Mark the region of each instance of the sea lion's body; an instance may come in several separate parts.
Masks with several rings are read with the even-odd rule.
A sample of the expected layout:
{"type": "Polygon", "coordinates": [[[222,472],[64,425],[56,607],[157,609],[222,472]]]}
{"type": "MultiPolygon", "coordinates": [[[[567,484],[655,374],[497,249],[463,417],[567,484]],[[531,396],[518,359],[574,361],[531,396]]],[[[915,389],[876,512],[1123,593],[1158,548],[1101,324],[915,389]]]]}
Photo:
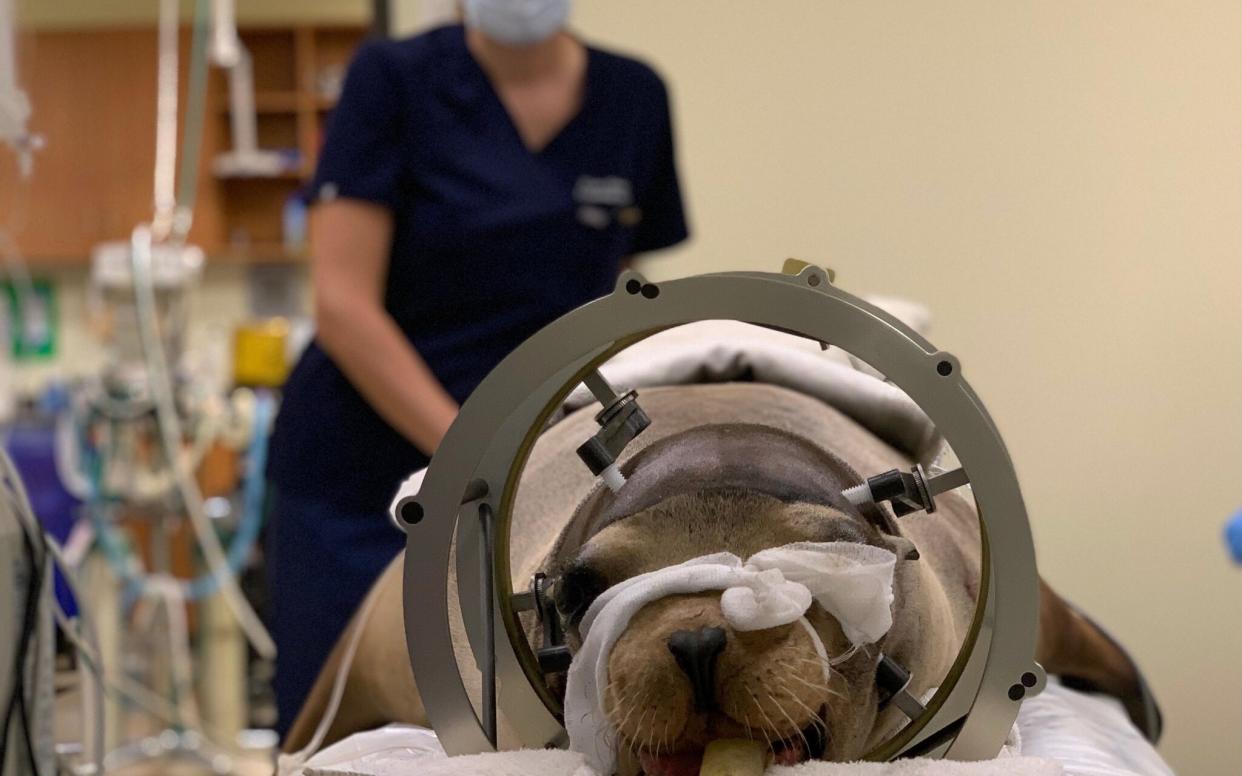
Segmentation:
{"type": "MultiPolygon", "coordinates": [[[[713,467],[713,436],[696,433],[696,428],[735,427],[726,459],[747,453],[746,436],[780,435],[826,452],[858,477],[910,466],[913,461],[837,410],[803,394],[768,384],[737,383],[667,387],[642,391],[641,401],[653,424],[627,448],[623,464],[668,440],[688,439],[700,473],[713,467]]],[[[916,513],[899,520],[900,534],[917,548],[918,561],[899,563],[895,581],[894,625],[885,640],[884,651],[912,672],[915,696],[941,684],[955,659],[973,620],[981,566],[978,518],[972,501],[957,492],[938,496],[935,514],[916,513]]],[[[547,430],[533,447],[515,502],[510,533],[513,586],[521,590],[535,571],[555,569],[569,561],[563,539],[590,517],[577,509],[598,486],[573,451],[596,430],[591,407],[576,412],[547,430]]],[[[338,713],[326,741],[390,722],[429,724],[410,668],[403,633],[402,555],[382,575],[369,595],[374,601],[338,713]]],[[[307,743],[322,715],[350,633],[358,626],[355,621],[335,649],[283,746],[288,752],[307,743]]],[[[872,699],[857,730],[839,739],[844,753],[855,757],[898,724],[895,712],[877,713],[872,699]]],[[[715,548],[694,546],[696,540],[661,537],[656,541],[688,546],[661,547],[673,560],[701,555],[715,548]]],[[[1066,630],[1079,627],[1054,597],[1045,596],[1043,618],[1066,630]]],[[[752,545],[763,547],[784,539],[766,536],[764,520],[740,523],[752,545]]],[[[772,474],[757,466],[752,476],[741,468],[734,478],[753,478],[756,491],[770,491],[772,474]]],[[[1044,660],[1057,662],[1058,640],[1044,635],[1039,646],[1044,660]]],[[[457,656],[468,686],[476,682],[472,656],[457,656]]],[[[651,469],[668,466],[667,479],[694,476],[653,456],[651,469]]],[[[632,496],[643,497],[642,489],[657,487],[631,478],[632,496]]],[[[501,718],[502,746],[509,735],[501,718]]],[[[755,445],[753,455],[763,456],[765,448],[755,445]]],[[[631,532],[624,541],[644,541],[631,532]]],[[[595,542],[612,540],[600,533],[595,542]]]]}

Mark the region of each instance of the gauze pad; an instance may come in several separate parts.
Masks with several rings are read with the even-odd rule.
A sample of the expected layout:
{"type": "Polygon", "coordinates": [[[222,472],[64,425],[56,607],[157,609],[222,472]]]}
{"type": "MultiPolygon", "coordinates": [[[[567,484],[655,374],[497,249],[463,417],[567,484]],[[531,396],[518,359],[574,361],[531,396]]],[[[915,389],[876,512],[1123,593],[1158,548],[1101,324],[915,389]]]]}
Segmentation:
{"type": "Polygon", "coordinates": [[[713,554],[631,578],[604,591],[589,608],[579,628],[585,639],[568,672],[564,717],[572,751],[581,752],[596,772],[608,774],[615,770],[616,733],[603,709],[603,692],[607,685],[607,669],[610,652],[634,615],[647,604],[668,596],[722,589],[721,606],[726,621],[734,630],[753,631],[801,622],[822,659],[827,657],[821,640],[804,616],[813,601],[818,603],[840,623],[844,633],[855,647],[876,642],[892,625],[893,580],[896,556],[886,549],[848,542],[822,543],[798,543],[762,551],[745,562],[730,553],[713,554]]]}

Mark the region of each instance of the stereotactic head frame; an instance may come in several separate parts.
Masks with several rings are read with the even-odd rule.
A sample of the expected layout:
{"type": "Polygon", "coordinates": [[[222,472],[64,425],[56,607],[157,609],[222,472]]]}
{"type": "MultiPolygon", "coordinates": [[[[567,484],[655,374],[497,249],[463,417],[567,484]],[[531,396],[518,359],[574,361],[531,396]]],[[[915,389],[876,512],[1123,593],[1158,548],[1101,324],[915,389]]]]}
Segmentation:
{"type": "Polygon", "coordinates": [[[1044,688],[1045,675],[1034,659],[1038,611],[1038,581],[1031,533],[1013,466],[996,427],[963,376],[958,361],[885,312],[833,285],[829,271],[791,261],[783,273],[732,272],[650,283],[631,270],[623,274],[612,294],[576,309],[536,333],[499,364],[471,395],[438,449],[417,496],[397,504],[397,516],[408,534],[404,575],[404,607],[407,644],[421,698],[443,747],[452,755],[495,750],[498,707],[525,748],[564,744],[565,736],[539,666],[564,661],[554,650],[535,656],[518,621],[517,611],[538,608],[531,592],[512,590],[507,527],[526,457],[545,422],[572,389],[583,383],[601,400],[600,434],[578,454],[607,483],[610,466],[626,443],[644,428],[646,420],[629,395],[617,396],[595,370],[601,363],[638,340],[672,327],[704,320],[739,320],[797,334],[844,349],[881,372],[918,403],[952,447],[962,468],[936,479],[921,471],[879,474],[846,496],[853,500],[885,500],[904,510],[933,507],[935,494],[969,482],[980,515],[983,562],[980,594],[973,627],[946,682],[922,711],[912,705],[914,720],[870,756],[878,760],[916,754],[972,760],[995,757],[1007,738],[1022,699],[1044,688]],[[448,608],[449,561],[455,540],[457,595],[469,643],[482,676],[481,713],[476,714],[455,658],[448,608]]]}

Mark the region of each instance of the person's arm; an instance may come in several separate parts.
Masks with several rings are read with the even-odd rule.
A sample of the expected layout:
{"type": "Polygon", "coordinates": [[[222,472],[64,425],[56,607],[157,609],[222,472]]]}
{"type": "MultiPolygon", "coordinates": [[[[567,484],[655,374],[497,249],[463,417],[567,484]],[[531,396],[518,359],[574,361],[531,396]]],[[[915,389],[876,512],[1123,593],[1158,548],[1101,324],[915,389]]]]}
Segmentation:
{"type": "Polygon", "coordinates": [[[318,342],[372,407],[392,426],[427,455],[433,453],[457,413],[457,405],[384,308],[384,289],[392,237],[392,214],[382,206],[358,200],[338,199],[317,205],[312,211],[312,274],[318,342]]]}

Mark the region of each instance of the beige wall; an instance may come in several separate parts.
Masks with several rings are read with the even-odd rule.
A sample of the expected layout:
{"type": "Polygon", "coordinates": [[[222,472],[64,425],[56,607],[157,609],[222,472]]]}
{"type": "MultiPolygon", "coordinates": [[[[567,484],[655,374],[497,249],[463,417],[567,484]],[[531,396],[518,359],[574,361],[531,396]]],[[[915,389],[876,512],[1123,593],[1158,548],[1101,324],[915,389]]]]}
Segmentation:
{"type": "MultiPolygon", "coordinates": [[[[1165,753],[1182,774],[1237,773],[1242,751],[1242,577],[1227,566],[1219,538],[1223,518],[1242,502],[1242,200],[1242,6],[1234,2],[894,2],[890,0],[751,2],[708,0],[578,0],[576,26],[596,40],[645,55],[671,80],[680,135],[681,165],[695,230],[692,243],[644,266],[656,278],[729,268],[776,268],[787,255],[831,265],[848,291],[903,294],[926,302],[935,312],[934,342],[956,353],[1004,434],[1022,477],[1044,574],[1130,646],[1152,678],[1167,715],[1165,753]]],[[[216,273],[209,309],[239,309],[241,273],[216,273]]],[[[405,0],[399,19],[417,19],[417,1],[405,0]]]]}
{"type": "Polygon", "coordinates": [[[1002,430],[1020,472],[1045,575],[1131,647],[1153,680],[1168,719],[1164,752],[1182,774],[1237,774],[1242,758],[1242,578],[1227,565],[1219,537],[1223,519],[1242,503],[1242,35],[1242,5],[1234,2],[904,2],[580,0],[575,11],[578,28],[596,40],[644,54],[673,84],[683,173],[694,220],[695,241],[648,268],[657,278],[725,268],[775,268],[786,255],[828,264],[850,291],[897,293],[920,299],[935,311],[933,341],[956,354],[1002,430]]]}

